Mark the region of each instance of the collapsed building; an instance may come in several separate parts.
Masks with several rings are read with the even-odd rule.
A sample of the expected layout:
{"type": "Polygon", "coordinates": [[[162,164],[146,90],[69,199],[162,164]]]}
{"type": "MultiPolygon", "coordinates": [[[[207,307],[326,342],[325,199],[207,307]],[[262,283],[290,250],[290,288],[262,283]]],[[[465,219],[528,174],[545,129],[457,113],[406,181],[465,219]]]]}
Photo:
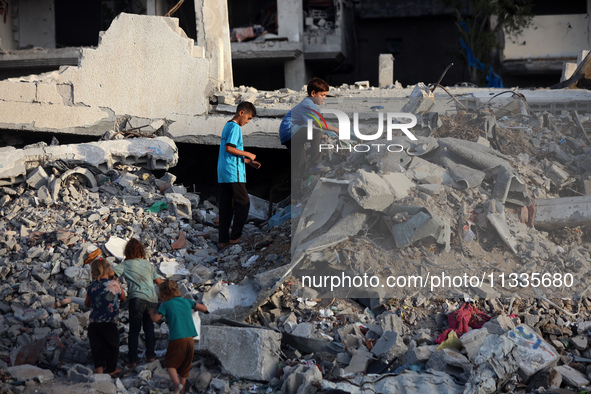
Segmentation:
{"type": "MultiPolygon", "coordinates": [[[[394,85],[379,90],[362,83],[333,87],[325,108],[359,115],[363,132],[346,141],[329,134],[324,161],[333,169],[322,176],[305,174],[306,199],[302,206],[262,204],[262,214],[253,211],[246,231],[256,242],[217,250],[216,205],[176,182],[172,172],[156,178],[152,171],[173,171],[179,157],[175,142],[217,143],[224,122],[242,99],[254,102],[260,115],[245,132],[245,145],[279,148],[276,132],[281,118],[305,93],[286,89],[270,92],[224,86],[213,72],[213,61],[181,31],[173,18],[121,14],[102,36],[99,47],[82,51],[79,65],[48,74],[1,81],[1,127],[10,130],[87,134],[103,140],[87,144],[2,148],[0,162],[1,290],[3,389],[18,392],[38,388],[39,382],[105,392],[168,391],[167,373],[157,360],[117,379],[95,375],[90,368],[86,328],[88,313],[79,305],[91,277],[85,259],[98,249],[113,265],[121,261],[124,241],[134,236],[145,242],[160,273],[179,281],[184,296],[200,298],[213,313],[203,320],[203,338],[195,349],[200,355],[189,378],[193,391],[230,392],[242,389],[282,392],[344,391],[417,392],[484,393],[558,387],[582,389],[589,385],[589,304],[586,275],[590,269],[590,94],[584,90],[505,91],[394,85]],[[455,277],[474,276],[488,280],[447,286],[369,288],[356,292],[303,282],[304,275],[372,275],[381,279],[442,273],[455,277]],[[364,140],[385,112],[415,114],[417,142],[400,135],[388,140],[364,140]],[[521,274],[560,274],[560,285],[526,285],[521,274]],[[397,155],[371,146],[402,145],[397,155]],[[144,138],[125,138],[138,129],[144,138]],[[154,42],[167,43],[153,52],[154,42]]],[[[160,356],[166,345],[167,326],[158,326],[160,356]]],[[[126,310],[122,310],[122,354],[126,354],[126,310]]],[[[581,58],[578,80],[587,78],[588,60],[581,58]]],[[[326,112],[327,122],[339,121],[326,112]]]]}

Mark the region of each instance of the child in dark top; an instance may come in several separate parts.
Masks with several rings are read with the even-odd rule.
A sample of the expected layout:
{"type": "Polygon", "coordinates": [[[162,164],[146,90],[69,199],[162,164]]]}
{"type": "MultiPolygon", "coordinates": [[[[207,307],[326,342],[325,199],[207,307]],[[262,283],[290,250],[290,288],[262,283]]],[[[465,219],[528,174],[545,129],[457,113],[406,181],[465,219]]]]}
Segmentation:
{"type": "Polygon", "coordinates": [[[240,243],[243,228],[249,214],[250,201],[246,187],[246,180],[245,163],[257,169],[261,168],[261,164],[255,160],[256,154],[244,151],[241,127],[247,124],[256,114],[256,110],[253,104],[245,101],[239,104],[233,118],[227,122],[222,132],[218,158],[217,173],[219,188],[219,245],[221,249],[230,245],[240,243]],[[230,235],[230,227],[232,223],[232,230],[230,235]]]}
{"type": "Polygon", "coordinates": [[[88,335],[96,373],[107,373],[114,376],[122,372],[117,367],[119,352],[119,337],[117,316],[119,309],[119,301],[125,301],[126,295],[117,279],[110,279],[114,274],[107,260],[98,259],[91,262],[91,274],[94,280],[87,289],[87,294],[84,305],[92,308],[89,320],[88,335]]]}
{"type": "Polygon", "coordinates": [[[207,307],[192,300],[180,297],[180,292],[177,283],[166,278],[159,286],[160,296],[164,301],[158,309],[158,313],[154,310],[150,310],[150,315],[153,321],[158,322],[163,316],[167,320],[170,332],[169,335],[169,343],[164,362],[164,366],[167,370],[175,388],[174,393],[185,393],[187,389],[185,386],[193,359],[194,351],[194,338],[197,333],[192,317],[192,310],[208,313],[207,307]]]}

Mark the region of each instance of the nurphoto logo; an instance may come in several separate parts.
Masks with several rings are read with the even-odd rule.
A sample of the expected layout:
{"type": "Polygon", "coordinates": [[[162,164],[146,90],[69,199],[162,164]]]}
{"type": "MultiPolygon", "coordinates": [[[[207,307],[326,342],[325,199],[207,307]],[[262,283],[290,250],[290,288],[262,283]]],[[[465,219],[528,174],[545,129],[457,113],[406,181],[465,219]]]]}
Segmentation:
{"type": "MultiPolygon", "coordinates": [[[[411,113],[386,113],[386,121],[384,121],[384,113],[380,112],[378,115],[378,127],[376,132],[372,134],[363,134],[359,128],[359,113],[355,112],[353,115],[353,127],[351,128],[351,122],[347,114],[341,110],[333,109],[322,109],[321,112],[311,110],[315,114],[307,113],[312,118],[307,120],[307,137],[309,141],[313,139],[314,120],[321,130],[327,129],[327,124],[322,114],[328,113],[333,114],[337,117],[339,131],[338,136],[339,140],[351,140],[351,129],[356,137],[359,141],[373,141],[382,139],[385,131],[387,140],[391,141],[393,137],[393,130],[401,130],[410,140],[416,141],[417,139],[410,130],[417,124],[417,119],[415,115],[411,113]],[[396,120],[400,122],[410,120],[410,122],[404,123],[394,122],[396,120]],[[384,122],[386,125],[384,130],[384,122]]],[[[404,150],[403,146],[399,144],[359,144],[352,146],[342,147],[338,145],[328,144],[320,144],[319,150],[344,150],[360,152],[369,152],[373,146],[379,151],[381,147],[385,147],[389,152],[400,152],[404,150]]]]}

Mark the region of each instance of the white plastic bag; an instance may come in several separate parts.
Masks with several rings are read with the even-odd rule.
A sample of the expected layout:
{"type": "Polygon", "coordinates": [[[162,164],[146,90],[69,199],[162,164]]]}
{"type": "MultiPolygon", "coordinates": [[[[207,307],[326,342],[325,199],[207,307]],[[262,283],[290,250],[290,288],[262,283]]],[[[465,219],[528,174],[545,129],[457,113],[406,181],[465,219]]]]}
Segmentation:
{"type": "Polygon", "coordinates": [[[195,341],[199,341],[201,336],[201,323],[199,315],[199,312],[193,310],[192,313],[192,317],[195,328],[197,332],[197,336],[193,337],[195,341]]]}

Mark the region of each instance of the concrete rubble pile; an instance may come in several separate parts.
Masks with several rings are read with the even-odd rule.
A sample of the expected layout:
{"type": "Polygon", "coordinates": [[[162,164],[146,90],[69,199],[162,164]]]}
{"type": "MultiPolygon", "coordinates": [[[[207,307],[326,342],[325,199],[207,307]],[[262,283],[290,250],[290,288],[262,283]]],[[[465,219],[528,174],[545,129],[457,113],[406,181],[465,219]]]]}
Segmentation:
{"type": "MultiPolygon", "coordinates": [[[[405,149],[396,156],[383,151],[361,152],[362,140],[341,141],[330,135],[327,143],[346,148],[325,155],[331,172],[306,178],[304,206],[289,208],[293,219],[276,225],[253,215],[244,231],[255,241],[217,250],[216,206],[177,184],[172,173],[157,177],[151,171],[172,168],[177,161],[174,143],[159,137],[171,150],[162,150],[153,168],[154,156],[141,157],[123,149],[113,158],[85,155],[53,154],[50,147],[38,146],[6,152],[20,157],[18,175],[0,176],[5,182],[0,189],[1,365],[2,391],[27,392],[42,384],[105,392],[169,392],[169,379],[161,363],[168,335],[165,322],[157,326],[158,361],[144,364],[116,379],[93,374],[87,337],[88,312],[80,305],[90,280],[89,266],[83,263],[97,248],[114,265],[120,261],[125,240],[135,236],[144,241],[159,272],[180,282],[183,296],[201,300],[213,313],[202,316],[202,339],[196,346],[196,356],[189,380],[192,392],[216,393],[269,392],[295,393],[336,392],[456,393],[539,392],[553,388],[587,390],[591,384],[591,315],[585,275],[591,268],[589,225],[591,150],[584,127],[590,119],[575,112],[556,114],[528,112],[526,101],[516,98],[490,107],[441,115],[431,111],[431,96],[410,99],[407,109],[417,115],[416,142],[399,136],[382,144],[398,144],[405,149]],[[491,283],[434,289],[399,288],[332,291],[326,286],[303,286],[302,275],[321,268],[338,274],[419,275],[443,270],[450,275],[493,273],[495,278],[517,272],[569,273],[577,279],[572,288],[520,285],[512,291],[491,283]],[[468,304],[480,321],[461,321],[468,304]]],[[[121,309],[122,363],[126,356],[127,309],[121,309]]],[[[134,142],[148,145],[159,139],[134,142]]]]}

